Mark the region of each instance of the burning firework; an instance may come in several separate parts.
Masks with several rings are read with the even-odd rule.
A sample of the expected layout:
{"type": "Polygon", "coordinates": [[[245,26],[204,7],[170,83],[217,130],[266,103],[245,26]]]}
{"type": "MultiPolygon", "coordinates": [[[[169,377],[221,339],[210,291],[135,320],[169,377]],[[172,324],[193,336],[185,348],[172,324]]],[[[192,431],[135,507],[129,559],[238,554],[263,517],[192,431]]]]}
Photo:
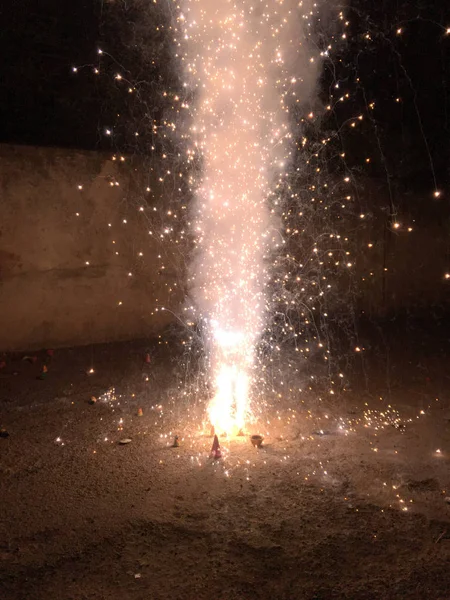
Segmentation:
{"type": "Polygon", "coordinates": [[[192,95],[190,128],[186,134],[189,158],[199,154],[203,165],[202,174],[191,182],[196,199],[193,211],[193,230],[195,235],[196,251],[191,267],[190,288],[204,332],[208,353],[208,367],[214,390],[208,413],[212,423],[218,431],[236,432],[243,428],[250,410],[250,400],[257,345],[268,322],[268,304],[266,289],[269,278],[268,259],[286,243],[280,231],[280,210],[268,203],[273,187],[284,180],[292,160],[292,130],[289,113],[292,105],[298,104],[300,93],[305,98],[311,96],[317,75],[318,52],[310,43],[312,24],[318,13],[314,4],[271,0],[260,6],[249,0],[222,2],[207,0],[184,0],[177,20],[182,33],[181,51],[187,87],[192,95]]]}
{"type": "MultiPolygon", "coordinates": [[[[391,33],[353,9],[327,5],[331,18],[325,20],[315,4],[290,0],[239,1],[189,0],[152,3],[134,0],[112,3],[105,12],[122,40],[115,59],[115,35],[107,37],[91,72],[122,97],[116,120],[105,121],[105,138],[114,150],[115,171],[107,183],[115,190],[126,188],[127,203],[119,202],[116,216],[107,215],[114,256],[123,256],[123,288],[139,280],[153,285],[148,306],[149,318],[174,315],[184,327],[161,335],[157,344],[184,350],[177,375],[178,407],[198,424],[206,397],[209,401],[207,415],[218,433],[234,432],[261,416],[264,402],[270,407],[285,400],[292,406],[305,402],[303,394],[312,392],[317,402],[344,389],[349,355],[362,358],[365,350],[355,334],[356,292],[369,295],[375,305],[388,288],[389,235],[399,241],[416,235],[409,218],[391,203],[387,213],[384,199],[366,198],[360,173],[379,164],[373,142],[379,147],[383,174],[387,155],[377,129],[386,115],[407,104],[407,99],[385,93],[379,103],[365,76],[376,68],[362,67],[362,55],[371,61],[391,33]],[[134,234],[140,226],[145,234],[138,243],[134,234]],[[180,317],[180,305],[185,294],[189,299],[180,317]],[[206,349],[206,367],[197,361],[206,349]],[[133,37],[123,24],[133,22],[133,37]],[[186,256],[189,284],[185,288],[186,256]],[[324,62],[321,83],[315,86],[324,62]],[[140,157],[129,161],[130,150],[140,157]],[[149,110],[149,98],[156,104],[149,110]]],[[[411,84],[401,64],[402,77],[391,79],[395,88],[411,84]]],[[[114,303],[122,311],[128,303],[118,295],[114,303]]],[[[395,46],[390,57],[395,64],[402,58],[395,46]]],[[[390,83],[380,72],[377,89],[390,83]]],[[[88,182],[79,182],[78,189],[82,198],[88,182]]],[[[406,31],[391,32],[396,39],[406,31]]]]}

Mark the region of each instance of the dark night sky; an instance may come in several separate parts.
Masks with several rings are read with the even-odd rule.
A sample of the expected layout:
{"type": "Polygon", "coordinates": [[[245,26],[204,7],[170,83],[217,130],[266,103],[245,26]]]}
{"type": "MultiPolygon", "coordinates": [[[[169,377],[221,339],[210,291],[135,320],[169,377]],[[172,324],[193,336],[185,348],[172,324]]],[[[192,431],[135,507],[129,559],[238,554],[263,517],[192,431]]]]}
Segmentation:
{"type": "Polygon", "coordinates": [[[1,142],[8,142],[41,145],[58,145],[88,148],[95,148],[97,140],[97,125],[101,112],[101,95],[91,81],[75,78],[70,70],[71,65],[93,62],[99,34],[100,11],[96,7],[96,3],[89,0],[68,3],[57,0],[26,0],[20,3],[12,0],[7,7],[5,2],[1,10],[3,23],[8,24],[0,30],[0,54],[2,63],[0,89],[1,142]]]}
{"type": "MultiPolygon", "coordinates": [[[[125,35],[107,26],[107,15],[114,5],[88,0],[70,3],[59,0],[26,0],[22,2],[12,1],[1,9],[4,26],[0,32],[0,53],[2,62],[0,86],[0,142],[62,146],[90,149],[101,148],[106,143],[100,131],[124,107],[102,80],[84,72],[74,77],[70,66],[96,63],[98,43],[103,44],[126,64],[127,52],[121,45],[125,35]]],[[[450,26],[450,13],[446,0],[398,1],[353,0],[349,17],[354,34],[337,70],[343,76],[343,84],[354,90],[353,100],[338,118],[345,119],[345,110],[358,113],[366,100],[376,100],[377,132],[392,166],[393,177],[409,178],[414,175],[429,185],[430,171],[425,139],[430,149],[439,184],[448,180],[450,145],[450,36],[445,36],[442,27],[450,26]],[[374,32],[373,45],[361,45],[360,34],[366,30],[374,32]],[[395,36],[398,26],[405,28],[403,36],[395,36]],[[401,103],[393,105],[396,96],[402,97],[401,103]],[[360,78],[360,86],[355,83],[356,75],[360,78]]],[[[346,140],[348,152],[361,152],[361,134],[356,140],[346,140]]],[[[370,127],[363,134],[367,149],[377,142],[370,127]]],[[[149,72],[149,81],[158,74],[149,72]]]]}

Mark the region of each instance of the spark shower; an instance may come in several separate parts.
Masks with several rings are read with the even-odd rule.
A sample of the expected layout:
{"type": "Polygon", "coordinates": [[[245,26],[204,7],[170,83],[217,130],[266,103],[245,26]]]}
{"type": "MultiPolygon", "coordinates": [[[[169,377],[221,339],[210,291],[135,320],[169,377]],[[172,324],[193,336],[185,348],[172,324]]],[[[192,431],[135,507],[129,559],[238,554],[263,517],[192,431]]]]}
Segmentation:
{"type": "Polygon", "coordinates": [[[189,281],[198,321],[202,324],[207,353],[210,379],[214,389],[208,412],[211,423],[220,431],[236,432],[244,426],[250,414],[252,386],[256,364],[256,346],[270,321],[265,297],[272,259],[283,248],[283,236],[279,220],[282,208],[275,191],[286,177],[292,162],[293,144],[301,130],[292,117],[292,109],[311,100],[314,96],[322,53],[313,42],[314,25],[320,17],[315,2],[294,0],[181,0],[177,17],[177,47],[187,93],[191,100],[189,105],[190,121],[183,134],[189,161],[200,159],[202,172],[190,181],[195,200],[191,218],[196,248],[190,267],[189,281]]]}

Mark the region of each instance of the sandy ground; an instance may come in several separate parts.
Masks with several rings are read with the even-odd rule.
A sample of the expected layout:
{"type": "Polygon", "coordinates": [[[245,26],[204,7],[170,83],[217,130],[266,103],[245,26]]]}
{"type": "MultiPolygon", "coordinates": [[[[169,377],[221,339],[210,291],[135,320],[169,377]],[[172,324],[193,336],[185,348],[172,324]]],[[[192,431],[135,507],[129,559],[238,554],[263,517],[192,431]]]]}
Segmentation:
{"type": "Polygon", "coordinates": [[[362,599],[450,599],[450,506],[445,499],[450,493],[450,409],[446,360],[422,348],[420,360],[403,354],[396,362],[390,357],[388,378],[385,359],[368,358],[365,372],[346,394],[319,403],[312,392],[300,401],[293,391],[265,418],[271,422],[251,426],[265,436],[263,448],[255,450],[247,438],[220,439],[224,456],[219,462],[208,458],[212,440],[185,417],[187,402],[174,398],[171,355],[151,346],[152,364],[145,365],[146,343],[139,342],[55,351],[44,380],[37,379],[47,354],[39,351],[35,364],[10,356],[0,374],[0,424],[10,435],[0,440],[0,599],[4,600],[103,600],[362,599]],[[180,448],[171,448],[175,433],[180,436],[180,448]],[[133,440],[127,445],[117,444],[123,437],[133,440]],[[98,402],[89,405],[92,394],[98,402]]]}

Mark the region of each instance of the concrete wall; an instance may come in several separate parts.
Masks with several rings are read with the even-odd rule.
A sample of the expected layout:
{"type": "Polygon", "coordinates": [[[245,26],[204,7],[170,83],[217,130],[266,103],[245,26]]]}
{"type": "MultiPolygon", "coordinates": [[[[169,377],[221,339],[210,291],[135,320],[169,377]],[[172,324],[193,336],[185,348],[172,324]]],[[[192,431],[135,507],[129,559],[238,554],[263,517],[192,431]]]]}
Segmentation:
{"type": "Polygon", "coordinates": [[[12,351],[136,338],[152,335],[167,325],[171,318],[170,313],[160,311],[158,307],[177,308],[182,296],[178,283],[182,253],[175,253],[168,238],[160,238],[160,230],[164,225],[165,207],[159,193],[144,191],[152,178],[132,165],[95,153],[64,150],[0,145],[0,351],[12,351]]]}
{"type": "MultiPolygon", "coordinates": [[[[139,338],[157,334],[174,319],[169,311],[160,311],[161,306],[178,312],[184,296],[187,246],[180,232],[183,207],[179,181],[165,171],[157,173],[157,165],[145,164],[141,159],[113,160],[110,155],[69,150],[0,145],[0,352],[139,338]]],[[[386,232],[386,220],[374,218],[366,227],[359,226],[349,234],[356,243],[355,296],[351,299],[357,309],[376,318],[400,310],[415,310],[448,303],[450,282],[444,279],[444,273],[450,270],[449,219],[433,218],[428,223],[410,222],[404,214],[398,217],[403,222],[401,230],[386,232]],[[413,232],[407,233],[408,224],[413,226],[413,232]]],[[[367,199],[369,206],[376,206],[379,193],[367,199]]]]}

